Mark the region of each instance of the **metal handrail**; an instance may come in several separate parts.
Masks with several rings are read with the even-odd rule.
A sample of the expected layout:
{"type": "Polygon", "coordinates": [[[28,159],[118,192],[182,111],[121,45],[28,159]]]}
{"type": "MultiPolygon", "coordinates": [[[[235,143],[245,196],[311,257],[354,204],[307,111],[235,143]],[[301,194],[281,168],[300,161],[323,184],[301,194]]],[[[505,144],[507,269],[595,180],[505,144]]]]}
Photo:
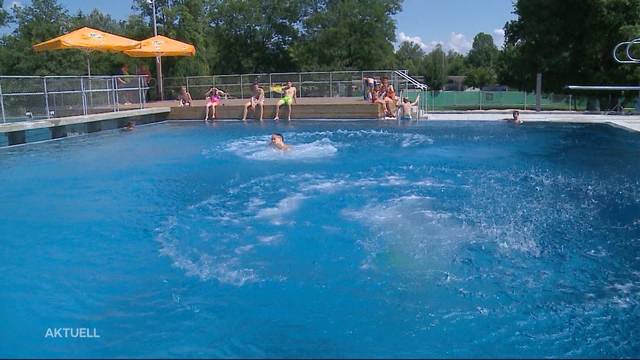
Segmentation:
{"type": "Polygon", "coordinates": [[[395,74],[406,80],[419,89],[425,91],[429,89],[429,86],[418,81],[413,78],[406,73],[404,73],[400,71],[395,71],[395,74]]]}
{"type": "Polygon", "coordinates": [[[616,62],[622,64],[640,64],[640,59],[632,56],[630,50],[633,45],[640,44],[640,37],[632,40],[628,41],[621,42],[614,47],[613,52],[613,57],[616,62]],[[618,58],[618,53],[619,49],[626,45],[625,54],[628,60],[618,58]]]}

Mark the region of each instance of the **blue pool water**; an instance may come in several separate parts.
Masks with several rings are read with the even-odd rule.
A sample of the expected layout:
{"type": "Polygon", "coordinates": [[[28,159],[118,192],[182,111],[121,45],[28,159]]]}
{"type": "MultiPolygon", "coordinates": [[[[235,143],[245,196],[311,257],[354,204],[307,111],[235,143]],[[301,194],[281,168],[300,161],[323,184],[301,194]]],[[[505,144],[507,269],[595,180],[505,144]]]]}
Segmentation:
{"type": "Polygon", "coordinates": [[[0,149],[0,270],[3,274],[0,298],[0,356],[95,357],[129,356],[140,357],[364,357],[639,357],[640,351],[640,136],[605,126],[527,124],[519,127],[504,123],[462,122],[426,122],[411,125],[371,122],[295,122],[289,125],[224,123],[208,126],[198,123],[143,126],[131,133],[107,132],[46,143],[0,149]],[[48,328],[93,328],[101,338],[45,338],[48,328]],[[287,154],[268,149],[266,142],[273,131],[282,132],[294,149],[287,154]]]}

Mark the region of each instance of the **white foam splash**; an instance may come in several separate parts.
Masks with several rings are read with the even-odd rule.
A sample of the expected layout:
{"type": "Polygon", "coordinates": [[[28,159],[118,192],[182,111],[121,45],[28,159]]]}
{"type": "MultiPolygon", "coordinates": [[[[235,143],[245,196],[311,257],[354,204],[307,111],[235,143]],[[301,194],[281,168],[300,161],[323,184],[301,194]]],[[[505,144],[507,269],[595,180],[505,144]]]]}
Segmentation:
{"type": "Polygon", "coordinates": [[[370,269],[375,267],[372,260],[379,253],[385,253],[394,260],[392,265],[402,268],[427,266],[432,270],[439,267],[445,267],[457,247],[469,238],[467,229],[451,214],[436,209],[433,198],[416,195],[407,195],[398,197],[382,202],[373,202],[363,208],[343,210],[343,215],[366,225],[371,229],[372,238],[359,242],[368,255],[367,260],[362,264],[362,268],[370,269]]]}
{"type": "Polygon", "coordinates": [[[258,210],[255,217],[258,219],[266,219],[272,222],[273,224],[278,225],[285,223],[285,217],[299,208],[302,203],[307,197],[299,193],[296,193],[285,198],[281,200],[277,203],[275,207],[265,208],[258,210]]]}
{"type": "Polygon", "coordinates": [[[223,150],[231,152],[240,157],[251,160],[266,161],[314,160],[323,159],[333,157],[338,151],[338,145],[327,138],[323,138],[309,143],[303,143],[291,142],[289,150],[283,151],[276,149],[269,144],[270,136],[263,136],[259,137],[250,137],[232,141],[225,146],[223,150]]]}

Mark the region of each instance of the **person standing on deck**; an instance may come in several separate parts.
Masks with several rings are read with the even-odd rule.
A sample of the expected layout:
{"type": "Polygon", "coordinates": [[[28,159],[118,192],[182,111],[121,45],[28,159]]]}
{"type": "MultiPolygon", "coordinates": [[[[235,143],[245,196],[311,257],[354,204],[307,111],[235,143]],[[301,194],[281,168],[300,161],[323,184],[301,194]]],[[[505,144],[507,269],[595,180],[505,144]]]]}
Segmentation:
{"type": "Polygon", "coordinates": [[[260,106],[260,111],[259,120],[262,121],[263,119],[265,93],[263,89],[259,85],[257,82],[254,82],[252,86],[252,96],[249,102],[245,103],[244,108],[242,121],[246,121],[248,110],[251,109],[251,111],[255,112],[257,106],[260,106]]]}
{"type": "Polygon", "coordinates": [[[143,88],[145,88],[144,92],[145,100],[148,98],[149,86],[150,81],[152,76],[151,72],[147,64],[142,64],[138,69],[137,73],[138,75],[142,75],[142,84],[143,88]]]}
{"type": "Polygon", "coordinates": [[[292,108],[292,104],[296,103],[297,91],[292,82],[288,80],[286,87],[283,88],[284,91],[283,98],[278,101],[276,105],[276,114],[274,118],[275,122],[279,120],[279,116],[280,108],[283,104],[288,106],[288,119],[290,122],[291,118],[292,108]]]}
{"type": "MultiPolygon", "coordinates": [[[[128,64],[123,63],[116,73],[117,87],[118,89],[127,88],[129,83],[126,77],[130,75],[128,71],[128,64]]],[[[128,91],[124,91],[122,92],[118,92],[118,97],[122,99],[125,105],[132,104],[129,100],[128,91]]]]}

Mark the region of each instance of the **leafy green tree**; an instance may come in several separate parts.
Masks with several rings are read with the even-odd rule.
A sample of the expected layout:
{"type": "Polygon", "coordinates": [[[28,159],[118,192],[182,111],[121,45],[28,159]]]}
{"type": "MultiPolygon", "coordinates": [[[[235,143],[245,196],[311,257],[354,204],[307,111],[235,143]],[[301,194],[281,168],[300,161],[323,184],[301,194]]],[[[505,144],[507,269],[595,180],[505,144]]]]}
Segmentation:
{"type": "Polygon", "coordinates": [[[392,44],[395,40],[395,23],[391,17],[401,10],[401,0],[315,0],[312,13],[305,20],[303,24],[304,28],[302,39],[290,50],[297,65],[304,70],[320,69],[329,70],[341,69],[360,70],[376,69],[393,66],[394,60],[394,50],[392,44]]]}
{"type": "Polygon", "coordinates": [[[496,75],[494,70],[489,67],[482,66],[480,67],[474,67],[468,70],[466,74],[465,84],[469,86],[481,89],[485,86],[495,84],[496,80],[496,75]]]}
{"type": "Polygon", "coordinates": [[[420,48],[420,46],[412,42],[404,41],[396,52],[397,67],[408,70],[410,75],[423,75],[424,61],[425,52],[420,48]]]}
{"type": "Polygon", "coordinates": [[[32,49],[32,45],[60,35],[70,30],[70,17],[67,11],[55,0],[34,0],[27,6],[13,6],[12,10],[16,28],[12,33],[3,37],[0,49],[0,74],[19,75],[82,74],[86,72],[86,67],[82,54],[78,51],[69,50],[35,53],[32,49]]]}
{"type": "Polygon", "coordinates": [[[214,0],[209,7],[209,23],[213,30],[210,37],[215,40],[219,49],[218,60],[215,64],[213,70],[217,73],[253,73],[296,70],[298,66],[293,61],[289,49],[299,39],[303,15],[307,9],[307,2],[298,0],[263,1],[261,0],[214,0]]]}
{"type": "Polygon", "coordinates": [[[194,45],[196,49],[196,55],[193,57],[183,57],[165,58],[164,62],[170,75],[174,76],[201,75],[208,75],[212,72],[209,63],[213,64],[216,60],[215,43],[210,42],[206,32],[208,25],[205,16],[201,16],[206,12],[205,0],[173,0],[170,7],[164,10],[166,15],[165,36],[189,43],[194,45]]]}
{"type": "Polygon", "coordinates": [[[447,71],[447,55],[442,46],[439,43],[432,51],[425,56],[424,61],[424,74],[426,83],[433,89],[437,90],[442,89],[446,81],[447,71]]]}
{"type": "Polygon", "coordinates": [[[459,53],[451,50],[447,54],[446,60],[447,66],[447,75],[451,75],[455,76],[458,75],[462,75],[466,72],[467,66],[467,59],[464,55],[459,53]]]}
{"type": "Polygon", "coordinates": [[[0,27],[2,27],[6,25],[9,19],[9,15],[7,11],[4,8],[4,1],[2,0],[0,0],[0,27]]]}
{"type": "Polygon", "coordinates": [[[506,37],[504,63],[501,67],[501,78],[531,89],[535,86],[535,73],[543,72],[543,88],[548,91],[561,91],[568,84],[602,84],[637,83],[639,68],[627,65],[621,65],[614,62],[611,55],[612,49],[618,42],[640,35],[640,0],[516,0],[513,9],[518,18],[510,22],[505,26],[506,37]]]}
{"type": "Polygon", "coordinates": [[[495,44],[492,35],[480,32],[474,38],[472,48],[468,53],[467,62],[470,66],[477,67],[493,67],[499,55],[499,50],[495,44]]]}

